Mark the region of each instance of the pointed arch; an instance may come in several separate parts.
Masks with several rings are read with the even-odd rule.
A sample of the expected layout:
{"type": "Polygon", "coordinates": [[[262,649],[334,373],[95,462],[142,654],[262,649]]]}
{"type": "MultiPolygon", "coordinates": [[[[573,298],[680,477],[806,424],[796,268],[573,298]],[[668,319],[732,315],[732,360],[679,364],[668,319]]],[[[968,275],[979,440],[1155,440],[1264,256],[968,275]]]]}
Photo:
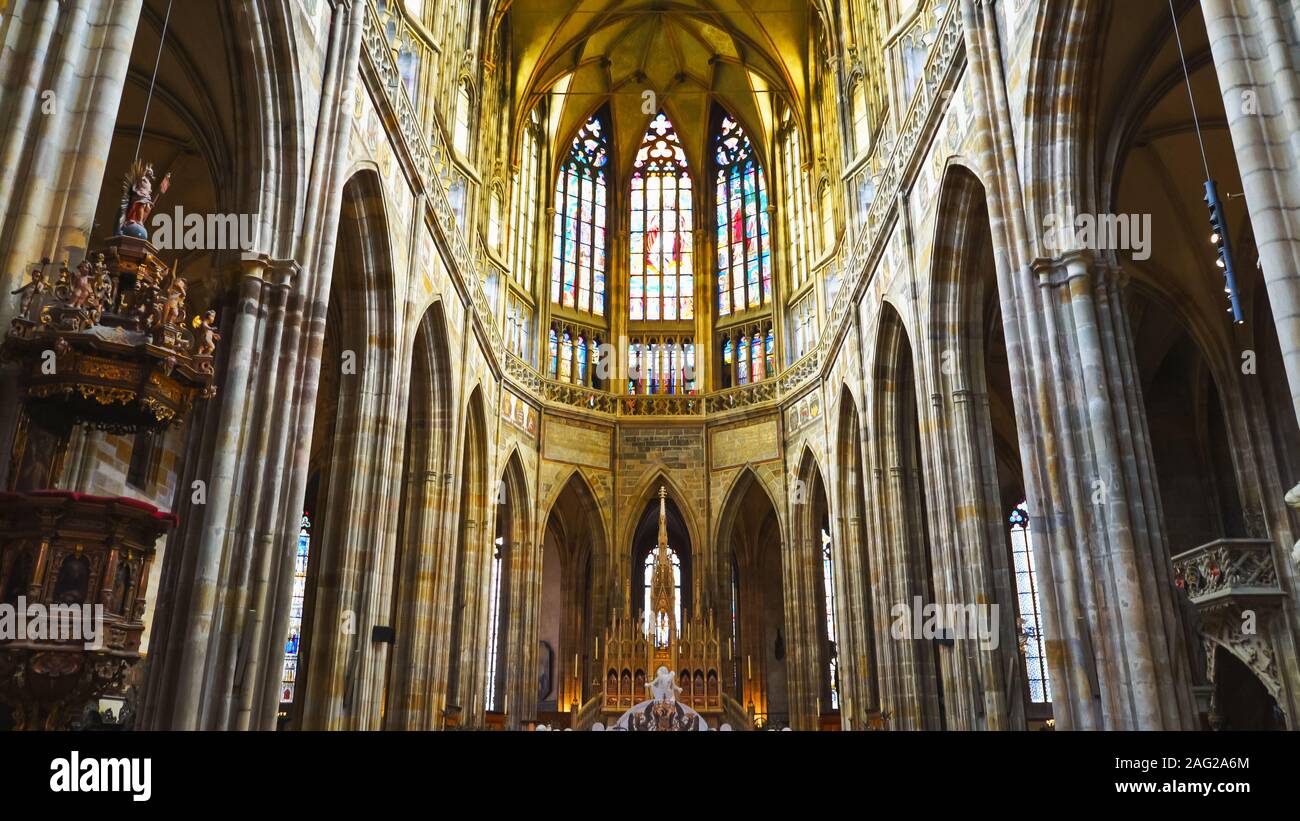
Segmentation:
{"type": "Polygon", "coordinates": [[[685,526],[691,545],[701,547],[705,544],[703,540],[706,530],[700,523],[694,506],[690,502],[690,497],[684,493],[679,485],[665,468],[655,466],[649,469],[635,486],[633,492],[629,494],[628,517],[619,535],[620,540],[617,544],[627,545],[631,543],[641,512],[654,502],[657,506],[658,490],[661,484],[667,488],[670,500],[676,504],[685,526]]]}
{"type": "Polygon", "coordinates": [[[448,515],[453,437],[453,365],[445,313],[441,300],[435,300],[425,311],[415,331],[410,378],[393,595],[396,633],[406,639],[395,644],[388,677],[385,727],[396,729],[430,729],[434,724],[435,690],[439,685],[432,662],[434,636],[427,626],[435,622],[438,567],[448,560],[450,534],[455,525],[448,515]]]}
{"type": "Polygon", "coordinates": [[[548,506],[542,534],[541,567],[542,590],[540,594],[538,639],[530,645],[541,654],[541,642],[545,642],[553,663],[550,688],[533,699],[541,710],[543,700],[548,709],[562,712],[591,698],[590,683],[598,671],[594,669],[594,643],[608,621],[608,573],[609,550],[606,539],[606,515],[591,480],[576,467],[560,486],[548,506]],[[576,656],[578,669],[572,665],[576,656]]]}
{"type": "Polygon", "coordinates": [[[778,535],[783,537],[786,524],[781,514],[782,508],[772,494],[772,490],[757,472],[752,464],[746,464],[732,479],[727,489],[722,496],[723,502],[714,532],[714,544],[721,547],[723,536],[732,526],[739,511],[737,506],[740,499],[749,491],[750,487],[756,485],[777,513],[776,523],[779,530],[778,535]]]}
{"type": "MultiPolygon", "coordinates": [[[[310,367],[319,368],[311,444],[305,455],[310,471],[319,475],[311,556],[309,560],[299,672],[291,723],[304,729],[378,727],[384,695],[379,686],[361,694],[347,717],[331,709],[330,693],[337,693],[348,670],[364,669],[381,682],[388,664],[386,647],[357,638],[368,634],[371,624],[388,623],[392,599],[381,576],[393,565],[398,526],[396,507],[378,503],[400,475],[400,378],[405,369],[397,359],[394,260],[387,208],[379,175],[369,168],[355,172],[343,187],[335,264],[319,284],[328,286],[324,327],[310,367]],[[349,610],[370,619],[351,634],[339,633],[337,626],[349,610]],[[379,431],[374,435],[360,436],[361,429],[379,431]]],[[[276,633],[287,623],[290,604],[287,590],[280,590],[276,602],[276,633]]]]}
{"type": "MultiPolygon", "coordinates": [[[[703,570],[709,563],[704,544],[693,537],[686,519],[684,499],[669,492],[664,504],[666,531],[669,547],[680,562],[680,583],[683,597],[680,602],[681,616],[677,622],[679,627],[700,602],[702,593],[695,581],[708,578],[703,570]]],[[[644,601],[648,596],[648,563],[657,543],[659,528],[659,501],[656,485],[656,493],[643,503],[629,508],[629,524],[632,529],[624,551],[630,572],[628,576],[629,615],[646,609],[644,601]]]]}
{"type": "Polygon", "coordinates": [[[477,721],[483,709],[480,688],[476,685],[483,625],[482,616],[486,607],[487,573],[490,569],[490,528],[492,512],[489,508],[488,467],[489,451],[483,388],[475,384],[465,404],[461,462],[459,466],[459,525],[450,575],[449,624],[446,708],[447,718],[456,722],[477,721]]]}
{"type": "Polygon", "coordinates": [[[844,383],[840,390],[835,456],[835,497],[838,509],[831,522],[835,540],[835,564],[842,569],[837,578],[841,641],[846,726],[851,728],[864,723],[866,712],[879,710],[879,661],[874,648],[881,639],[876,626],[887,624],[888,612],[881,607],[871,588],[873,570],[881,566],[880,556],[873,556],[867,538],[869,527],[866,490],[866,466],[862,417],[850,386],[844,383]]]}
{"type": "Polygon", "coordinates": [[[786,594],[789,577],[783,566],[782,545],[786,544],[780,508],[753,466],[747,465],[737,473],[723,499],[714,551],[719,572],[716,577],[720,607],[715,608],[724,643],[728,645],[730,666],[722,671],[725,689],[741,704],[754,706],[756,724],[777,730],[790,725],[789,670],[786,653],[777,651],[792,635],[790,604],[786,594]]]}
{"type": "MultiPolygon", "coordinates": [[[[905,324],[894,306],[887,301],[881,307],[871,382],[871,444],[875,498],[880,499],[873,522],[874,541],[882,546],[882,578],[873,594],[891,609],[899,604],[911,608],[918,595],[922,602],[935,602],[931,556],[930,526],[922,461],[917,370],[905,324]]],[[[913,641],[883,643],[890,678],[884,682],[883,707],[893,715],[896,726],[915,729],[944,727],[936,648],[913,641]]]]}
{"type": "MultiPolygon", "coordinates": [[[[1013,383],[1024,368],[1008,356],[1002,297],[996,274],[986,190],[976,174],[962,163],[950,162],[943,177],[935,229],[927,356],[917,358],[931,362],[931,389],[928,488],[936,496],[925,518],[932,520],[933,586],[943,599],[996,603],[1008,613],[1019,613],[1012,541],[1020,535],[1008,526],[1010,512],[1028,497],[1013,383]]],[[[944,718],[955,730],[1025,728],[1026,711],[1032,708],[1027,680],[1029,667],[1019,651],[1016,617],[1000,619],[998,644],[947,654],[944,718]]],[[[1044,722],[1051,713],[1037,715],[1044,722]]]]}
{"type": "Polygon", "coordinates": [[[833,547],[829,539],[830,523],[830,506],[825,474],[811,445],[805,442],[800,451],[789,500],[791,509],[790,546],[786,553],[785,570],[789,577],[786,589],[792,589],[792,602],[786,616],[789,624],[791,725],[796,729],[820,729],[824,718],[838,715],[841,703],[839,640],[836,592],[839,586],[833,559],[833,547]]]}
{"type": "Polygon", "coordinates": [[[526,709],[524,669],[528,669],[527,660],[534,655],[531,651],[533,597],[527,575],[534,563],[531,497],[520,451],[515,447],[508,456],[496,484],[493,537],[489,546],[486,598],[484,607],[485,633],[481,650],[485,659],[483,678],[483,703],[485,711],[506,714],[508,724],[514,725],[518,713],[526,709]]]}

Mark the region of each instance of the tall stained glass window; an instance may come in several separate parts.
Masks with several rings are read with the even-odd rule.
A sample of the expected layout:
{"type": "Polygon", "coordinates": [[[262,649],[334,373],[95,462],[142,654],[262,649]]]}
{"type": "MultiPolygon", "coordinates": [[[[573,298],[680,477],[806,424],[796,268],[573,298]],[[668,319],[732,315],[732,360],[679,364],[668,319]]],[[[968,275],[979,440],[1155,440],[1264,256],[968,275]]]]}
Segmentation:
{"type": "Polygon", "coordinates": [[[806,185],[798,129],[792,122],[788,122],[781,142],[780,161],[784,173],[785,207],[789,217],[787,221],[789,249],[787,255],[790,261],[791,270],[790,281],[793,288],[798,289],[810,276],[810,254],[809,243],[811,235],[808,220],[812,210],[806,185]]]}
{"type": "Polygon", "coordinates": [[[293,701],[296,688],[296,677],[298,669],[308,561],[310,550],[310,533],[311,523],[305,511],[301,519],[295,558],[288,636],[285,648],[282,676],[281,704],[287,704],[293,701]]]}
{"type": "Polygon", "coordinates": [[[835,710],[839,709],[838,657],[835,626],[836,622],[835,581],[832,553],[832,538],[825,528],[821,530],[822,565],[823,575],[826,633],[828,651],[827,668],[830,687],[831,709],[835,710]]]}
{"type": "Polygon", "coordinates": [[[1038,703],[1050,703],[1052,698],[1043,643],[1037,573],[1033,554],[1029,515],[1023,502],[1014,508],[1008,518],[1012,548],[1012,554],[1018,600],[1022,650],[1031,701],[1038,703]]]}
{"type": "Polygon", "coordinates": [[[693,245],[692,222],[693,192],[685,154],[675,129],[665,114],[661,111],[651,123],[635,159],[631,183],[629,311],[631,320],[693,320],[693,245]]]}
{"type": "Polygon", "coordinates": [[[771,252],[767,186],[764,174],[748,137],[738,122],[724,115],[715,138],[718,265],[718,289],[719,315],[723,316],[768,304],[771,299],[771,252]]]}
{"type": "Polygon", "coordinates": [[[605,296],[607,203],[606,166],[608,155],[605,128],[600,118],[593,116],[577,133],[556,181],[551,282],[551,300],[555,303],[599,316],[604,316],[605,296]]]}
{"type": "Polygon", "coordinates": [[[523,131],[521,154],[521,169],[513,187],[510,225],[509,230],[513,235],[511,243],[510,266],[513,277],[525,292],[531,292],[534,280],[533,273],[535,250],[535,240],[539,218],[540,172],[541,130],[540,113],[534,108],[523,131]]]}
{"type": "MultiPolygon", "coordinates": [[[[643,614],[645,633],[648,636],[654,627],[654,605],[652,601],[652,583],[654,563],[657,552],[657,547],[650,550],[646,557],[644,564],[644,581],[643,614]]],[[[679,633],[682,625],[681,600],[681,561],[675,550],[670,547],[667,550],[672,569],[674,586],[674,600],[673,604],[674,618],[679,633]]]]}

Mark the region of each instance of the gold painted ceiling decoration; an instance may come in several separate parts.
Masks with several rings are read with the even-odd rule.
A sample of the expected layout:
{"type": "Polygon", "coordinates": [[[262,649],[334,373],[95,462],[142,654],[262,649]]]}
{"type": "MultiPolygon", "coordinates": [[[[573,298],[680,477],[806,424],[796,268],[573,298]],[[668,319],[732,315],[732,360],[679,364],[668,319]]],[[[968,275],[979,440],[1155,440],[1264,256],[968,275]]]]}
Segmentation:
{"type": "Polygon", "coordinates": [[[562,91],[560,112],[553,112],[556,139],[563,143],[604,103],[610,104],[615,166],[625,174],[651,118],[662,108],[681,129],[690,165],[705,167],[710,106],[715,100],[739,119],[763,150],[769,143],[773,123],[772,96],[779,94],[798,109],[808,89],[810,24],[815,9],[811,0],[702,0],[692,3],[632,0],[516,0],[501,5],[498,16],[508,14],[513,54],[517,112],[530,109],[543,94],[562,91]],[[648,90],[656,95],[649,105],[643,95],[648,90]]]}

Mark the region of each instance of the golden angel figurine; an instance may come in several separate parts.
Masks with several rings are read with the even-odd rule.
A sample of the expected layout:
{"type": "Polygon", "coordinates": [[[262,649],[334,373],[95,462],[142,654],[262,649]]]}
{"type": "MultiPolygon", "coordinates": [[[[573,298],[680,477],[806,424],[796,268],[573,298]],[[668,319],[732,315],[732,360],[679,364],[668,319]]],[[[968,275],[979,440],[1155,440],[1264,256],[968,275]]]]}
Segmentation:
{"type": "Polygon", "coordinates": [[[198,332],[198,341],[197,356],[211,356],[215,353],[216,342],[221,340],[221,335],[217,332],[215,311],[210,309],[203,314],[201,321],[197,316],[194,321],[198,332]]]}
{"type": "Polygon", "coordinates": [[[19,315],[24,318],[29,318],[29,312],[33,303],[50,290],[50,286],[42,270],[38,269],[32,269],[30,282],[16,290],[12,291],[10,295],[21,295],[19,315]]]}

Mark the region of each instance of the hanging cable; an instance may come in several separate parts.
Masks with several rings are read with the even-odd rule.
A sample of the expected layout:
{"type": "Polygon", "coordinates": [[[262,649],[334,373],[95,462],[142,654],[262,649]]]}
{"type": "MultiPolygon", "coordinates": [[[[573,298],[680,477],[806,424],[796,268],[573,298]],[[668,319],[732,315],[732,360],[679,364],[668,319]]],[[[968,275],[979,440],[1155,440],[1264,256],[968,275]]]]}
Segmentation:
{"type": "Polygon", "coordinates": [[[169,25],[170,16],[174,0],[169,0],[162,28],[160,32],[160,40],[148,92],[137,145],[133,159],[133,163],[139,159],[142,144],[156,82],[157,75],[169,25]]]}

